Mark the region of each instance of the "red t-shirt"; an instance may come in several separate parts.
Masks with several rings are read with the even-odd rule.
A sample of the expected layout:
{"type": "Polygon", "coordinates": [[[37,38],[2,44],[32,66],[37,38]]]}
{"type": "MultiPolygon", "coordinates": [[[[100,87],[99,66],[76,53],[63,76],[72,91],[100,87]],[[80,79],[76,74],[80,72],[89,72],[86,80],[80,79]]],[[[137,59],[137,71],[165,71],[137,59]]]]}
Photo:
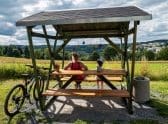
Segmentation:
{"type": "MultiPolygon", "coordinates": [[[[80,62],[72,62],[71,65],[71,70],[82,70],[82,67],[80,62]]],[[[83,75],[74,75],[75,80],[79,80],[80,81],[84,80],[85,76],[83,75]]]]}

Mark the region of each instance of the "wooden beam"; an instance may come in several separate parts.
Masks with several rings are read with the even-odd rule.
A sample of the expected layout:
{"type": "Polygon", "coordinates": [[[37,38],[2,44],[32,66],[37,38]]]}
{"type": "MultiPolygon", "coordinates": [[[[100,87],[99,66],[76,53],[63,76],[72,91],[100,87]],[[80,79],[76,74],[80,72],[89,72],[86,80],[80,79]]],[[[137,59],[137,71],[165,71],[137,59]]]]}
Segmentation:
{"type": "Polygon", "coordinates": [[[81,34],[85,35],[89,35],[102,34],[120,34],[120,30],[79,30],[75,31],[77,30],[73,31],[74,30],[70,31],[62,31],[62,35],[63,34],[67,35],[65,34],[73,35],[81,35],[81,34]]]}
{"type": "Polygon", "coordinates": [[[125,34],[104,34],[90,35],[73,35],[59,36],[46,35],[46,36],[43,34],[35,32],[30,33],[32,34],[32,37],[46,38],[47,37],[48,39],[52,39],[56,40],[54,39],[62,40],[66,38],[72,38],[70,39],[74,38],[72,39],[79,38],[95,38],[110,37],[124,37],[125,34]]]}
{"type": "Polygon", "coordinates": [[[133,34],[135,32],[135,28],[134,27],[130,29],[129,29],[127,33],[125,34],[128,35],[133,34]]]}
{"type": "Polygon", "coordinates": [[[55,65],[53,52],[52,51],[50,43],[48,38],[47,37],[47,32],[45,26],[46,25],[42,25],[42,27],[45,37],[46,42],[48,47],[49,55],[51,62],[53,66],[55,65]]]}
{"type": "Polygon", "coordinates": [[[82,96],[93,97],[97,96],[101,97],[105,96],[118,97],[129,97],[129,92],[125,90],[103,90],[87,89],[79,89],[81,90],[77,89],[57,89],[59,90],[54,89],[51,89],[47,90],[47,91],[43,93],[43,95],[48,96],[82,96]]]}
{"type": "Polygon", "coordinates": [[[55,40],[56,39],[61,40],[59,39],[63,39],[63,37],[59,36],[45,35],[40,33],[34,32],[32,32],[32,36],[35,37],[43,38],[54,39],[55,40]]]}
{"type": "Polygon", "coordinates": [[[63,44],[55,51],[55,53],[59,53],[69,42],[71,39],[69,38],[70,39],[65,39],[63,44]]]}
{"type": "Polygon", "coordinates": [[[124,37],[124,34],[96,34],[92,35],[94,34],[88,35],[80,34],[82,35],[78,34],[80,35],[68,35],[64,37],[78,38],[96,38],[109,37],[124,37]]]}
{"type": "Polygon", "coordinates": [[[105,40],[115,49],[121,54],[124,55],[124,52],[114,43],[107,37],[104,37],[105,40]]]}

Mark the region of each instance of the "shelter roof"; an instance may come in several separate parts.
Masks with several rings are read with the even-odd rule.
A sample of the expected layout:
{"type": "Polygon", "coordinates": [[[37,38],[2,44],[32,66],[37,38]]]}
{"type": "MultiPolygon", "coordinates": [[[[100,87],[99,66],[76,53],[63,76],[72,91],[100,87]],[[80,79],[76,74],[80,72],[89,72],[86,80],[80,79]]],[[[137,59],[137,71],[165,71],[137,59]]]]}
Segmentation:
{"type": "Polygon", "coordinates": [[[143,20],[147,20],[152,18],[151,14],[148,13],[137,7],[133,6],[129,6],[127,7],[123,7],[105,8],[85,9],[77,10],[73,10],[55,11],[46,11],[38,13],[22,19],[16,22],[16,25],[19,26],[26,26],[45,25],[63,25],[67,24],[71,25],[76,24],[97,23],[119,22],[140,21],[143,20]]]}

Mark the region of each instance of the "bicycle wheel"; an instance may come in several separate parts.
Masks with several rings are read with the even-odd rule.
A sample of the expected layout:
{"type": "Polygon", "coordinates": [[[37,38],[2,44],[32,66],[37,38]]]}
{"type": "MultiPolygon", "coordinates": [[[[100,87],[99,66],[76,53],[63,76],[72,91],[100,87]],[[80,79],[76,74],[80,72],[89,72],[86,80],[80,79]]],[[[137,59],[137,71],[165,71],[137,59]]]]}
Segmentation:
{"type": "Polygon", "coordinates": [[[9,116],[13,116],[18,113],[19,113],[19,111],[21,108],[24,102],[25,98],[25,90],[24,85],[20,84],[15,86],[9,91],[9,92],[6,97],[4,107],[4,112],[7,113],[5,114],[9,116]]]}
{"type": "Polygon", "coordinates": [[[39,99],[40,96],[41,98],[41,95],[44,89],[44,84],[45,80],[43,78],[39,77],[39,87],[40,89],[39,88],[40,94],[38,94],[38,84],[36,83],[35,83],[33,91],[33,96],[36,101],[40,100],[39,99]]]}

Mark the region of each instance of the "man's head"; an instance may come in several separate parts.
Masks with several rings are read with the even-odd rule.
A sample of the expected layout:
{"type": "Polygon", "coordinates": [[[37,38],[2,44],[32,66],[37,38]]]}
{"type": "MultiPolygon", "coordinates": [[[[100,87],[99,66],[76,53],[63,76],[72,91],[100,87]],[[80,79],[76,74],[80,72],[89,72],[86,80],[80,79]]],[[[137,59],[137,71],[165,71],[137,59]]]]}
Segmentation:
{"type": "Polygon", "coordinates": [[[78,61],[78,57],[79,58],[77,53],[72,53],[72,61],[78,61]]]}

